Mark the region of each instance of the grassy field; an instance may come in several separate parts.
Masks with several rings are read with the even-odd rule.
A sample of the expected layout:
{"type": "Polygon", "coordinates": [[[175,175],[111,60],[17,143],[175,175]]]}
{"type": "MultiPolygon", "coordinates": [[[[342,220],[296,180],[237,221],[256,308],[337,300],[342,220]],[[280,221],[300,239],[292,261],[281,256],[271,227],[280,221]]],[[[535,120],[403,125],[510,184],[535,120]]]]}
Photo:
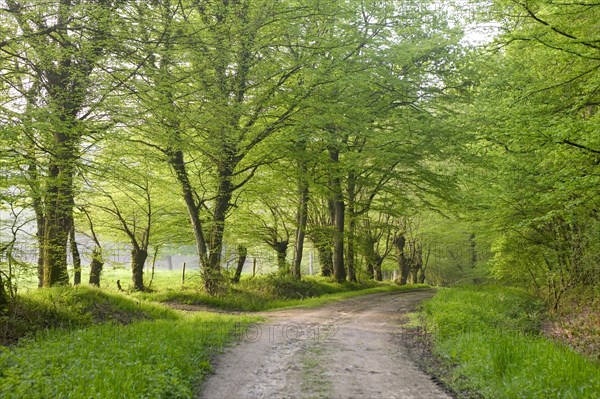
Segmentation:
{"type": "Polygon", "coordinates": [[[600,366],[590,360],[566,347],[548,340],[539,333],[544,306],[522,291],[504,287],[470,287],[440,290],[433,299],[426,303],[422,312],[424,326],[432,335],[434,352],[449,366],[450,372],[442,379],[457,392],[470,393],[477,397],[500,399],[505,398],[528,398],[595,399],[600,397],[600,366]]]}
{"type": "MultiPolygon", "coordinates": [[[[151,278],[151,273],[145,270],[144,277],[144,281],[145,285],[154,290],[177,289],[182,288],[182,274],[180,270],[168,271],[170,270],[157,269],[154,274],[154,278],[151,278]]],[[[120,280],[123,289],[127,290],[133,285],[131,282],[131,271],[129,267],[117,266],[110,266],[103,269],[101,277],[101,289],[111,292],[118,292],[116,281],[120,280]]],[[[25,293],[37,290],[37,277],[31,272],[19,276],[18,281],[18,286],[19,292],[25,293]]],[[[197,269],[191,269],[186,271],[186,278],[184,286],[197,286],[200,282],[200,277],[197,269]]],[[[83,268],[82,273],[82,285],[87,285],[89,278],[89,268],[83,268]]],[[[73,271],[69,269],[69,276],[73,277],[73,271]]]]}

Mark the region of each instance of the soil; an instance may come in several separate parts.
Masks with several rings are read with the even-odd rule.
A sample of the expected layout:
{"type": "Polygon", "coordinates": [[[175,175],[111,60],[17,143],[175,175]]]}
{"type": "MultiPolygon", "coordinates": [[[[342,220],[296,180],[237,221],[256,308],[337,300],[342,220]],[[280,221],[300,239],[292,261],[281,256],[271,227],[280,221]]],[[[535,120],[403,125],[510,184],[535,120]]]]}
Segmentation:
{"type": "Polygon", "coordinates": [[[421,370],[419,366],[412,358],[416,354],[414,331],[408,330],[403,326],[407,321],[406,314],[414,311],[421,301],[433,296],[434,290],[378,294],[357,297],[312,309],[291,309],[262,313],[268,319],[267,323],[254,325],[238,337],[237,343],[216,359],[213,374],[209,375],[202,385],[199,397],[209,399],[228,398],[393,398],[416,399],[451,398],[441,385],[421,370]]]}

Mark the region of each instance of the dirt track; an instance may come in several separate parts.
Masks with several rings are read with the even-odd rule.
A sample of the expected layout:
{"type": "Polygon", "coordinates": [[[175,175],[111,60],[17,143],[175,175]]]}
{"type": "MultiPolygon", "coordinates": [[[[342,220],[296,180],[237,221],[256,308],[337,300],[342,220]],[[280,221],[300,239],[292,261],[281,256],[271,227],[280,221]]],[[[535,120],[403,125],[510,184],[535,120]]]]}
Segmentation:
{"type": "Polygon", "coordinates": [[[408,349],[401,325],[405,320],[404,314],[413,310],[423,300],[433,295],[432,291],[410,292],[362,296],[314,309],[293,309],[266,313],[269,322],[256,325],[241,337],[238,344],[230,348],[216,360],[214,372],[203,384],[199,398],[211,399],[266,398],[411,398],[417,399],[452,398],[417,368],[407,355],[408,349]]]}

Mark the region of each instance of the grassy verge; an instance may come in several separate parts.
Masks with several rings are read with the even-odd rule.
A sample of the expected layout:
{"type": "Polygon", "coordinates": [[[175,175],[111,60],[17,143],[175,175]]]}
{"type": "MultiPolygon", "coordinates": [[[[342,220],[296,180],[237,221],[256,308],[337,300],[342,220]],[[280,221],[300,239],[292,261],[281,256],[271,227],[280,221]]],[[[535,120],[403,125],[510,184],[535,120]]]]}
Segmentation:
{"type": "Polygon", "coordinates": [[[0,347],[0,398],[192,398],[199,380],[210,370],[209,358],[228,341],[234,338],[248,323],[258,320],[250,317],[200,313],[189,315],[169,309],[161,305],[141,302],[122,295],[107,293],[97,289],[82,287],[41,290],[21,297],[11,309],[12,313],[3,317],[1,321],[5,330],[16,327],[12,334],[20,339],[19,343],[9,348],[0,347]]]}
{"type": "MultiPolygon", "coordinates": [[[[45,289],[32,291],[17,298],[7,313],[0,318],[1,343],[13,345],[9,347],[0,347],[0,398],[192,398],[203,375],[210,371],[210,357],[227,342],[239,335],[248,323],[259,321],[256,317],[199,312],[192,314],[176,311],[150,300],[175,301],[241,310],[263,310],[294,306],[314,306],[364,294],[412,289],[391,284],[368,283],[364,284],[337,284],[324,279],[307,279],[300,281],[273,276],[265,276],[229,286],[222,296],[210,297],[195,289],[173,289],[174,284],[166,284],[158,291],[135,294],[127,294],[87,287],[45,289]]],[[[170,275],[164,274],[165,284],[170,275]]]]}
{"type": "Polygon", "coordinates": [[[44,330],[60,328],[65,329],[80,328],[109,321],[113,323],[126,324],[141,320],[172,319],[177,319],[179,315],[166,307],[147,303],[117,294],[86,286],[72,288],[68,287],[61,287],[32,291],[25,295],[18,296],[10,305],[6,314],[0,315],[0,344],[5,345],[14,343],[21,338],[44,330]]]}
{"type": "Polygon", "coordinates": [[[303,307],[315,306],[360,295],[375,293],[407,290],[428,287],[427,285],[400,286],[392,283],[378,283],[370,281],[363,283],[335,283],[323,278],[305,277],[300,282],[291,278],[269,275],[250,279],[242,280],[239,284],[231,285],[221,295],[211,296],[198,289],[191,288],[181,289],[169,289],[153,292],[135,294],[137,298],[161,302],[173,302],[191,305],[202,305],[225,310],[248,311],[260,311],[288,307],[305,306],[303,307]]]}
{"type": "Polygon", "coordinates": [[[538,333],[543,305],[519,290],[502,287],[471,287],[440,290],[433,299],[425,303],[422,313],[425,327],[432,335],[434,352],[447,364],[452,365],[449,374],[444,377],[445,382],[457,392],[469,392],[485,398],[568,398],[579,399],[600,397],[600,366],[565,347],[547,340],[538,333]]]}
{"type": "Polygon", "coordinates": [[[229,340],[234,332],[252,319],[225,315],[203,314],[192,316],[181,316],[179,320],[165,320],[136,322],[129,325],[103,324],[80,330],[56,330],[9,349],[0,352],[0,398],[190,398],[194,396],[195,388],[203,375],[210,371],[209,357],[229,340]]]}

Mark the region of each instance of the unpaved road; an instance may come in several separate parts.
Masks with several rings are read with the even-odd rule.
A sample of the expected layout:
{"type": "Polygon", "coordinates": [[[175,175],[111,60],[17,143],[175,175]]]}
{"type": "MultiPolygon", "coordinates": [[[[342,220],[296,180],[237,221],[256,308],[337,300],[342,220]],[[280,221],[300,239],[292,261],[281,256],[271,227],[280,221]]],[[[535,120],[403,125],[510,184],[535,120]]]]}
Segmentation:
{"type": "Polygon", "coordinates": [[[413,310],[423,300],[432,296],[434,291],[417,291],[413,292],[377,294],[353,298],[314,309],[292,309],[266,313],[269,322],[255,325],[240,338],[238,343],[216,359],[214,373],[205,380],[199,398],[210,399],[267,398],[413,398],[417,399],[451,398],[409,359],[407,342],[403,338],[402,323],[406,321],[404,314],[413,310]]]}

